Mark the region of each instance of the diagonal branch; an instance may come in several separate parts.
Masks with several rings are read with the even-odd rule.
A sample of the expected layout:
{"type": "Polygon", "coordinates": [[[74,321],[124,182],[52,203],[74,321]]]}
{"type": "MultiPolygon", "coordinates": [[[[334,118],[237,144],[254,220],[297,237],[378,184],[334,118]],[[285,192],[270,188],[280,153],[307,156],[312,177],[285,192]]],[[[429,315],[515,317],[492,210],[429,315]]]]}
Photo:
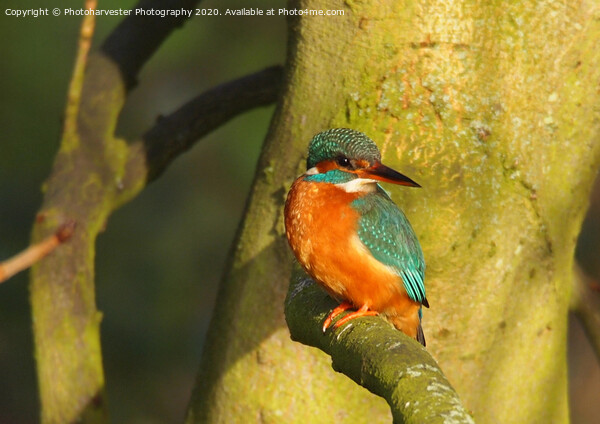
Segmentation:
{"type": "Polygon", "coordinates": [[[236,116],[248,110],[273,103],[279,94],[282,78],[282,66],[272,66],[256,73],[237,79],[211,89],[195,98],[167,117],[160,117],[154,127],[147,131],[143,137],[148,173],[147,181],[151,181],[158,177],[175,157],[190,148],[197,140],[236,116]]]}
{"type": "Polygon", "coordinates": [[[184,14],[177,16],[167,15],[163,17],[159,15],[150,15],[146,13],[153,10],[184,10],[193,11],[200,0],[141,0],[132,10],[129,16],[123,20],[107,38],[102,45],[101,50],[117,64],[129,89],[136,83],[137,75],[143,66],[171,33],[175,29],[183,24],[188,17],[184,14]]]}
{"type": "Polygon", "coordinates": [[[393,328],[380,318],[372,317],[355,320],[334,331],[321,332],[322,321],[335,304],[311,279],[296,274],[289,289],[285,304],[285,314],[292,339],[301,343],[316,347],[331,356],[333,369],[344,374],[376,395],[384,397],[390,406],[395,423],[445,423],[449,419],[457,423],[473,423],[474,421],[462,405],[456,393],[434,360],[420,344],[393,328]]]}

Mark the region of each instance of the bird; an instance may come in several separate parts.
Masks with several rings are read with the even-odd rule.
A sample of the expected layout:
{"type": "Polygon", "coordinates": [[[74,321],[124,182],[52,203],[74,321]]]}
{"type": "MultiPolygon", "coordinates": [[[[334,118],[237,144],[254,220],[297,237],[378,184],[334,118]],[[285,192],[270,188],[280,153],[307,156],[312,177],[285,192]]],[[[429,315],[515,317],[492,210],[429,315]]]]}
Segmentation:
{"type": "Polygon", "coordinates": [[[324,321],[322,329],[325,333],[335,318],[346,310],[356,309],[335,322],[335,329],[351,320],[363,316],[381,315],[400,331],[426,345],[422,325],[422,306],[429,307],[425,289],[425,261],[421,246],[413,229],[405,215],[379,183],[384,182],[410,187],[421,187],[416,182],[382,163],[380,151],[375,143],[364,133],[348,128],[334,128],[315,134],[309,145],[305,172],[294,181],[287,195],[284,210],[285,230],[289,245],[300,265],[339,305],[331,311],[324,321]]]}

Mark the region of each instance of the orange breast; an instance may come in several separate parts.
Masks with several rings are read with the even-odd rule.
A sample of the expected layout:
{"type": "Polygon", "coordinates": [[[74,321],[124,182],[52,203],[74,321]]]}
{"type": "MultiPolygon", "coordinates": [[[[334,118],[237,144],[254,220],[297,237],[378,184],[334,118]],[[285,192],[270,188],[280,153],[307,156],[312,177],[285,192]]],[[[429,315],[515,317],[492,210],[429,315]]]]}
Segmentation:
{"type": "Polygon", "coordinates": [[[357,227],[360,216],[350,205],[361,193],[348,193],[332,184],[307,182],[301,177],[292,186],[285,205],[285,221],[287,237],[297,259],[307,272],[333,297],[339,301],[348,301],[358,308],[366,304],[371,309],[386,315],[394,325],[406,333],[414,337],[419,323],[418,312],[420,304],[409,299],[405,291],[400,277],[390,268],[373,258],[369,251],[358,238],[357,227]]]}

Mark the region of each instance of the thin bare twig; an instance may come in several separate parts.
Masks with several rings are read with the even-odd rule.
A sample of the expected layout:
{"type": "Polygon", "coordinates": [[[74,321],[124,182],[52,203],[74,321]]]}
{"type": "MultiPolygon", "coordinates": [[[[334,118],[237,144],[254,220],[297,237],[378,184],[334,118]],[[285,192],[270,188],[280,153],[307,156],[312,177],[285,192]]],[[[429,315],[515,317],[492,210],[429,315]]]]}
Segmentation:
{"type": "Polygon", "coordinates": [[[68,240],[73,233],[75,226],[74,221],[69,221],[59,227],[55,233],[40,242],[29,247],[22,252],[5,261],[0,264],[0,284],[16,274],[28,268],[52,252],[61,244],[68,240]]]}
{"type": "MultiPolygon", "coordinates": [[[[78,53],[76,59],[72,76],[67,96],[67,104],[65,114],[64,132],[70,134],[75,134],[76,130],[78,110],[80,102],[84,78],[84,74],[95,27],[95,14],[84,15],[80,29],[78,53]]],[[[86,0],[85,8],[89,10],[95,10],[97,6],[97,0],[86,0]]]]}

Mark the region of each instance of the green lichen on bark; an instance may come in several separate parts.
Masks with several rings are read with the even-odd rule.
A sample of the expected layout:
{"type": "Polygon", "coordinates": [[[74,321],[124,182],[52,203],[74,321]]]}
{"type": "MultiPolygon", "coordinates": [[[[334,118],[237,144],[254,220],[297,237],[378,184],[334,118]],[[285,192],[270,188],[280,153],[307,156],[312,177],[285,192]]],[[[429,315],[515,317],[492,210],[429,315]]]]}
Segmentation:
{"type": "MultiPolygon", "coordinates": [[[[140,140],[130,143],[115,137],[114,132],[129,87],[134,83],[140,69],[167,36],[184,22],[186,17],[171,18],[140,16],[132,14],[119,25],[96,53],[87,57],[93,31],[94,15],[85,16],[81,31],[80,46],[68,95],[62,139],[50,176],[44,185],[44,201],[33,228],[32,242],[41,240],[65,222],[75,222],[76,230],[65,244],[34,266],[31,273],[30,291],[41,406],[41,422],[46,423],[101,423],[107,421],[100,342],[101,313],[95,308],[94,261],[96,236],[105,228],[107,219],[114,210],[134,197],[178,156],[206,134],[244,111],[273,103],[280,91],[281,67],[275,66],[216,87],[197,96],[173,113],[160,119],[140,140]]],[[[175,1],[189,10],[198,0],[175,1]]],[[[152,9],[159,1],[149,1],[138,6],[152,9]]],[[[96,7],[91,1],[86,7],[96,7]]]]}
{"type": "Polygon", "coordinates": [[[44,186],[45,198],[34,227],[33,240],[38,241],[66,221],[74,221],[78,227],[67,245],[35,266],[31,276],[31,300],[34,319],[35,346],[42,407],[42,423],[99,422],[107,419],[103,397],[104,386],[99,335],[100,313],[96,310],[94,284],[94,260],[96,235],[104,229],[107,219],[114,210],[135,196],[151,178],[158,176],[173,159],[189,148],[202,136],[243,111],[273,102],[279,91],[281,68],[272,67],[218,87],[196,97],[177,111],[158,122],[147,134],[152,134],[152,156],[149,152],[149,138],[129,144],[113,135],[115,127],[125,97],[124,81],[115,63],[101,53],[95,53],[89,61],[79,107],[69,109],[74,114],[66,126],[50,177],[44,186]],[[206,113],[207,107],[216,103],[219,107],[206,113]],[[240,101],[231,104],[232,98],[240,101]]]}
{"type": "MultiPolygon", "coordinates": [[[[352,127],[367,133],[379,144],[386,162],[422,183],[423,190],[393,190],[392,194],[408,215],[421,240],[428,265],[427,287],[431,308],[424,313],[428,347],[478,422],[566,422],[566,324],[574,245],[600,155],[599,130],[600,114],[595,96],[600,78],[600,18],[596,2],[571,4],[549,1],[517,3],[377,1],[292,1],[299,9],[344,9],[345,16],[292,17],[284,94],[273,120],[259,163],[251,195],[220,295],[187,422],[390,422],[389,410],[383,401],[330,369],[328,356],[290,341],[283,317],[283,306],[293,262],[282,234],[281,215],[286,186],[297,174],[311,136],[334,126],[352,127]]],[[[149,176],[161,172],[146,161],[148,144],[142,140],[130,146],[112,136],[126,93],[120,70],[101,53],[92,58],[82,87],[80,108],[70,109],[77,119],[64,135],[32,237],[36,242],[68,219],[79,225],[69,243],[32,269],[31,293],[43,423],[105,420],[99,329],[100,315],[95,306],[93,280],[94,241],[111,211],[140,191],[149,176]]],[[[415,404],[401,403],[417,386],[400,384],[387,401],[396,407],[395,421],[414,414],[415,404]]],[[[359,382],[364,376],[351,355],[333,364],[359,382]]],[[[192,132],[198,137],[232,115],[229,111],[210,123],[202,122],[192,132]]],[[[364,347],[374,356],[369,339],[354,340],[344,348],[364,347]]],[[[148,56],[143,55],[121,71],[138,70],[148,56]]],[[[378,388],[387,378],[382,374],[368,384],[378,388]]],[[[422,362],[408,368],[412,375],[425,369],[422,362]]]]}
{"type": "Polygon", "coordinates": [[[33,242],[40,240],[66,221],[75,221],[76,231],[67,243],[32,269],[30,287],[35,343],[35,353],[42,406],[42,423],[105,422],[107,417],[104,395],[104,379],[100,341],[100,329],[101,313],[95,308],[94,261],[96,236],[101,231],[123,188],[118,182],[122,167],[122,157],[127,155],[127,148],[121,141],[113,138],[112,133],[118,115],[114,111],[119,111],[124,101],[124,89],[120,84],[116,69],[104,58],[97,56],[90,58],[90,70],[83,84],[81,102],[78,108],[71,111],[77,115],[66,118],[77,121],[73,129],[65,132],[50,176],[45,185],[45,198],[33,230],[33,242]]]}
{"type": "MultiPolygon", "coordinates": [[[[568,422],[566,380],[566,328],[574,247],[594,175],[600,161],[599,111],[595,94],[600,80],[600,53],[595,47],[600,39],[599,9],[594,1],[570,4],[547,1],[514,3],[378,1],[326,2],[306,0],[291,3],[301,9],[344,9],[344,16],[290,18],[290,38],[284,95],[270,129],[238,243],[237,255],[218,301],[231,304],[230,298],[245,296],[260,305],[275,292],[282,296],[281,280],[291,273],[290,259],[279,250],[286,248],[273,231],[281,213],[281,186],[267,184],[259,172],[270,163],[270,181],[292,181],[312,134],[330,127],[351,127],[369,134],[381,148],[384,161],[422,184],[423,190],[391,189],[394,200],[405,210],[421,241],[428,266],[426,283],[431,309],[425,311],[424,326],[430,351],[479,423],[568,422]],[[246,268],[260,267],[263,280],[234,276],[246,268]],[[271,247],[278,260],[264,258],[271,247]]],[[[314,421],[318,404],[304,374],[301,387],[277,374],[247,380],[247,374],[257,375],[249,348],[235,352],[239,345],[228,347],[225,339],[236,339],[245,329],[224,333],[222,322],[232,319],[249,322],[248,327],[270,327],[251,305],[233,312],[219,308],[211,332],[225,334],[223,342],[210,337],[207,357],[222,363],[211,350],[233,358],[207,381],[211,404],[191,407],[208,412],[209,422],[226,422],[230,410],[239,409],[239,397],[229,397],[232,386],[238,396],[259,384],[292,388],[305,407],[294,419],[314,421]]],[[[284,331],[264,332],[255,345],[295,352],[284,338],[284,331]]],[[[325,422],[336,419],[334,410],[347,411],[344,395],[329,401],[317,416],[325,422]]],[[[313,368],[310,372],[322,387],[330,381],[325,367],[313,368]]],[[[270,408],[249,402],[244,411],[252,415],[270,408]]],[[[346,392],[336,383],[328,391],[346,392]]],[[[386,420],[384,413],[370,420],[386,420]]]]}
{"type": "Polygon", "coordinates": [[[375,317],[356,319],[337,329],[330,328],[325,334],[321,330],[322,322],[336,304],[333,300],[302,272],[294,272],[285,304],[286,320],[293,340],[319,348],[332,357],[333,368],[349,377],[357,383],[385,399],[390,406],[394,423],[473,423],[473,420],[463,407],[457,395],[434,360],[420,344],[394,329],[381,318],[375,317]]]}

